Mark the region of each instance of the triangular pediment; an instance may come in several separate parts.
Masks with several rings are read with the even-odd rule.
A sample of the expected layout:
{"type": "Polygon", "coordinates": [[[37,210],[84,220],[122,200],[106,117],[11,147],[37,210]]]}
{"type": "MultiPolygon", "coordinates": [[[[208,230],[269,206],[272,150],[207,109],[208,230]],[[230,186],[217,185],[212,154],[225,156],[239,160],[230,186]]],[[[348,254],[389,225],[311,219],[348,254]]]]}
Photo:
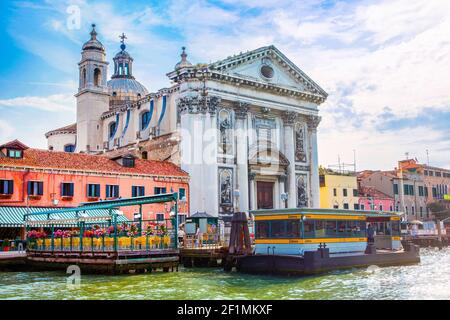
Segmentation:
{"type": "Polygon", "coordinates": [[[276,148],[273,144],[268,143],[263,147],[259,146],[256,144],[252,145],[249,149],[249,166],[279,166],[286,167],[289,165],[289,161],[283,153],[276,148]]]}
{"type": "Polygon", "coordinates": [[[271,85],[314,94],[319,95],[326,99],[327,93],[274,46],[268,46],[234,56],[228,58],[211,64],[209,68],[217,72],[227,75],[253,81],[266,83],[271,85]]]}

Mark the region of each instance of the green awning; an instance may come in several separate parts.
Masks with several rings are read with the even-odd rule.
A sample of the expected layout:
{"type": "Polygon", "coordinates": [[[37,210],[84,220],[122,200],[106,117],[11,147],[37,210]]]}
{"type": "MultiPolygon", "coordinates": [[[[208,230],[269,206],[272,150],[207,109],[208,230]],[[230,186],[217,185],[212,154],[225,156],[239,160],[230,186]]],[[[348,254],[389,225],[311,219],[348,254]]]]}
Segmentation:
{"type": "MultiPolygon", "coordinates": [[[[46,207],[30,207],[0,206],[0,227],[24,227],[24,215],[28,213],[36,213],[50,211],[55,210],[59,210],[62,208],[46,207]]],[[[104,217],[109,215],[109,209],[96,209],[94,210],[86,210],[85,214],[90,217],[104,217]]],[[[66,213],[58,213],[56,217],[52,217],[58,219],[75,219],[75,212],[68,212],[66,213]]],[[[118,222],[131,222],[123,215],[118,215],[118,222]]],[[[45,214],[41,216],[34,216],[32,220],[46,220],[45,214]]],[[[113,209],[113,213],[118,211],[113,209]]],[[[100,223],[103,221],[99,221],[95,223],[100,223]]]]}

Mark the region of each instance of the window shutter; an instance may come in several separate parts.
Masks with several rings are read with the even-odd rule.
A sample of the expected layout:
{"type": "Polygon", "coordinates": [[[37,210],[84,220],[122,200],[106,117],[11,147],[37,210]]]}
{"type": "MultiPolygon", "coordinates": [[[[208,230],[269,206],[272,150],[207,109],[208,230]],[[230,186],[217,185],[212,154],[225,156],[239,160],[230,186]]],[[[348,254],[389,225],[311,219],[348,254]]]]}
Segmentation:
{"type": "Polygon", "coordinates": [[[38,195],[43,195],[43,182],[38,182],[38,195]]]}
{"type": "Polygon", "coordinates": [[[66,196],[64,193],[64,183],[61,183],[60,186],[60,195],[62,196],[66,196]]]}
{"type": "Polygon", "coordinates": [[[72,196],[73,198],[74,194],[74,183],[70,183],[70,196],[72,196]]]}
{"type": "Polygon", "coordinates": [[[132,197],[136,197],[136,186],[132,186],[132,197]]]}
{"type": "Polygon", "coordinates": [[[31,193],[32,191],[32,182],[30,181],[28,181],[27,186],[27,194],[29,195],[33,194],[31,193]]]}
{"type": "Polygon", "coordinates": [[[115,189],[115,193],[114,197],[118,198],[119,196],[119,186],[118,185],[114,186],[117,187],[115,189]]]}
{"type": "Polygon", "coordinates": [[[100,197],[100,184],[96,184],[98,185],[95,185],[95,195],[96,197],[100,197]]]}
{"type": "Polygon", "coordinates": [[[110,193],[110,185],[106,185],[106,196],[107,198],[111,196],[110,193]]]}

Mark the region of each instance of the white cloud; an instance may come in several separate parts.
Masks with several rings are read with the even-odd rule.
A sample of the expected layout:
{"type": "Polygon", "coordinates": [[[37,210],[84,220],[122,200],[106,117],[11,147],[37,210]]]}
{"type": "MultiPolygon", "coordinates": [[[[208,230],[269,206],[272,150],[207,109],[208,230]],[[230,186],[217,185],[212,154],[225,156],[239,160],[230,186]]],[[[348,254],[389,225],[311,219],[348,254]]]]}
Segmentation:
{"type": "Polygon", "coordinates": [[[13,139],[14,129],[6,120],[0,119],[0,143],[4,143],[5,142],[13,139]]]}
{"type": "Polygon", "coordinates": [[[15,108],[31,108],[51,112],[65,112],[69,111],[71,113],[75,113],[75,98],[71,95],[57,94],[44,97],[34,96],[19,97],[7,99],[0,100],[0,107],[15,108]]]}

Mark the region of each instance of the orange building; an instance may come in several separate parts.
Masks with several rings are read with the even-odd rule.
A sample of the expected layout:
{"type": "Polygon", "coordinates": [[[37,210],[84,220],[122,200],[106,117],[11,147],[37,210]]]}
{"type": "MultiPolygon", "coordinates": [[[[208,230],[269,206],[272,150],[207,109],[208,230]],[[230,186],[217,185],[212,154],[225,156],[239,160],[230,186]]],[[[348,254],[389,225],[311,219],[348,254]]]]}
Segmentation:
{"type": "MultiPolygon", "coordinates": [[[[123,156],[111,159],[104,156],[75,153],[49,151],[30,148],[16,140],[0,146],[0,207],[51,207],[56,208],[75,207],[84,202],[115,199],[174,192],[179,192],[179,219],[181,223],[189,213],[189,177],[187,173],[172,163],[159,161],[139,159],[129,156],[123,156]]],[[[169,219],[170,208],[168,204],[150,204],[143,206],[143,219],[169,219]]],[[[133,220],[134,214],[138,212],[138,207],[124,207],[124,214],[128,219],[133,220]]],[[[0,227],[3,218],[0,217],[0,227]]]]}

